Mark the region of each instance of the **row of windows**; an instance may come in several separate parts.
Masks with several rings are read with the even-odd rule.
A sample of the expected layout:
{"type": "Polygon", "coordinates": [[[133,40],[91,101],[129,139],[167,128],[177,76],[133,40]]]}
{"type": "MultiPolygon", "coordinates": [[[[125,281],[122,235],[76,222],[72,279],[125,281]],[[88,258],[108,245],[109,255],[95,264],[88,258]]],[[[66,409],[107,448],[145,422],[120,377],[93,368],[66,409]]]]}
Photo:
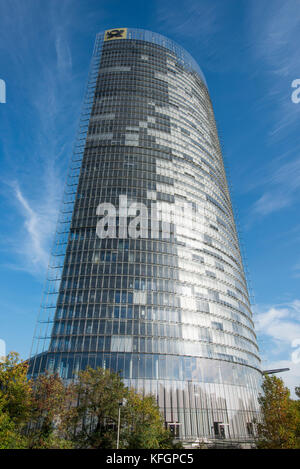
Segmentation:
{"type": "MultiPolygon", "coordinates": [[[[155,190],[159,193],[165,193],[177,197],[176,204],[184,208],[190,205],[194,212],[198,212],[197,217],[202,216],[203,210],[203,201],[207,201],[215,206],[218,212],[227,218],[229,217],[231,207],[230,203],[227,199],[223,199],[222,194],[214,187],[210,184],[203,184],[192,180],[192,184],[190,183],[191,175],[187,174],[182,175],[181,180],[155,172],[138,171],[129,161],[124,163],[126,169],[112,170],[101,170],[95,167],[92,173],[83,170],[81,175],[79,187],[80,191],[75,208],[87,206],[89,208],[97,207],[99,201],[96,199],[107,197],[107,200],[100,201],[112,202],[108,197],[115,197],[118,190],[118,195],[130,195],[138,188],[142,189],[155,190]],[[183,198],[181,194],[185,186],[186,196],[183,198]],[[224,213],[224,204],[227,211],[224,213]],[[204,187],[202,191],[200,187],[204,187]],[[216,199],[220,200],[220,204],[216,199]]],[[[135,194],[142,196],[145,192],[135,194]]],[[[223,221],[222,226],[228,228],[223,221]]],[[[171,171],[167,172],[171,175],[171,171]]],[[[217,211],[212,208],[215,213],[217,211]]]]}
{"type": "MultiPolygon", "coordinates": [[[[155,214],[157,221],[157,227],[158,231],[167,230],[166,223],[170,223],[172,232],[177,233],[177,237],[183,233],[182,228],[186,228],[190,229],[190,237],[194,237],[198,231],[198,241],[203,241],[205,244],[224,252],[235,256],[235,261],[239,261],[239,251],[237,243],[225,230],[225,237],[222,224],[220,228],[212,223],[206,224],[203,216],[192,212],[192,207],[185,200],[182,205],[175,201],[175,205],[169,205],[169,201],[165,200],[167,194],[155,190],[155,199],[150,199],[147,193],[147,199],[141,198],[132,198],[132,192],[124,194],[124,190],[122,195],[129,196],[128,203],[128,208],[134,202],[142,203],[147,209],[148,213],[144,215],[137,213],[135,215],[127,216],[124,222],[128,225],[129,222],[138,215],[144,227],[154,230],[154,226],[151,221],[155,214]]],[[[74,205],[73,222],[73,227],[78,224],[78,220],[83,219],[87,220],[87,224],[96,226],[100,218],[96,217],[96,210],[99,204],[108,202],[104,195],[100,195],[96,198],[91,199],[81,199],[74,205]]],[[[119,226],[118,204],[114,205],[116,218],[109,221],[111,225],[119,226]]],[[[113,204],[111,198],[108,203],[113,204]]],[[[142,235],[143,239],[146,236],[142,235]]],[[[197,207],[199,211],[199,204],[197,207]]]]}
{"type": "Polygon", "coordinates": [[[164,338],[128,337],[130,336],[119,337],[120,341],[114,343],[114,336],[83,336],[78,335],[74,336],[69,336],[62,338],[52,338],[49,350],[51,352],[89,352],[99,352],[104,351],[109,352],[123,352],[154,353],[175,355],[213,358],[225,360],[238,363],[243,363],[256,367],[260,366],[258,357],[250,352],[231,347],[218,344],[206,344],[198,341],[194,342],[186,340],[164,338]]]}
{"type": "MultiPolygon", "coordinates": [[[[145,156],[134,157],[134,159],[128,156],[120,156],[114,155],[106,156],[104,154],[97,156],[97,160],[93,157],[85,158],[83,162],[84,167],[91,167],[96,168],[107,167],[107,169],[117,169],[116,165],[119,163],[119,169],[123,166],[128,169],[132,168],[137,169],[139,164],[149,168],[149,172],[154,171],[152,164],[154,161],[145,156]],[[147,165],[148,161],[151,166],[147,165]]],[[[183,165],[182,163],[178,165],[174,161],[174,167],[172,164],[168,169],[170,175],[177,175],[178,171],[180,173],[193,175],[198,177],[198,187],[203,185],[204,180],[205,182],[205,186],[213,191],[213,195],[218,198],[220,197],[220,203],[224,200],[230,205],[228,198],[228,191],[206,171],[198,165],[199,166],[183,165]]],[[[74,166],[72,169],[73,178],[78,175],[78,167],[74,166]]],[[[125,152],[127,148],[128,152],[134,147],[130,146],[123,146],[125,152]]],[[[190,194],[193,198],[197,197],[197,193],[196,191],[190,194]]],[[[159,165],[156,163],[155,172],[158,173],[159,169],[159,165]]],[[[177,180],[176,185],[181,184],[181,177],[177,180]]],[[[111,150],[113,148],[105,146],[103,152],[110,148],[111,150]]],[[[92,181],[86,180],[85,182],[90,184],[92,181]]],[[[91,186],[88,190],[93,190],[91,186]]],[[[135,147],[137,151],[140,148],[135,147]]],[[[168,155],[167,157],[168,161],[170,159],[168,155]]]]}
{"type": "MultiPolygon", "coordinates": [[[[94,334],[92,335],[104,334],[108,335],[113,334],[164,337],[168,337],[219,343],[226,345],[243,349],[257,354],[258,350],[256,345],[253,341],[253,337],[249,339],[240,335],[233,335],[232,331],[224,330],[223,323],[208,320],[209,325],[206,327],[190,324],[179,324],[163,323],[156,320],[148,322],[140,320],[87,320],[56,320],[53,327],[52,336],[71,335],[85,335],[94,334]]],[[[235,329],[244,335],[244,329],[240,326],[236,325],[235,329]]]]}
{"type": "Polygon", "coordinates": [[[89,304],[65,305],[64,307],[58,306],[56,312],[56,319],[93,318],[131,318],[155,321],[169,322],[191,324],[201,324],[206,316],[208,323],[211,317],[218,321],[222,321],[229,330],[244,336],[251,340],[256,339],[253,329],[253,324],[251,320],[240,312],[236,312],[230,308],[221,307],[216,303],[199,300],[197,303],[198,312],[186,312],[180,308],[156,307],[135,305],[89,304]]]}
{"type": "MultiPolygon", "coordinates": [[[[175,83],[185,93],[190,97],[195,96],[200,102],[203,97],[206,97],[206,93],[203,91],[203,87],[194,88],[194,83],[190,80],[184,80],[184,74],[180,74],[180,78],[176,69],[158,62],[152,62],[151,65],[146,61],[134,62],[131,57],[123,56],[121,60],[117,62],[119,68],[126,68],[126,71],[132,71],[133,77],[140,76],[149,76],[153,79],[153,71],[163,72],[162,80],[166,80],[170,83],[175,83]],[[183,84],[188,86],[179,86],[183,84]]],[[[104,61],[100,69],[100,73],[104,73],[106,70],[118,72],[114,61],[104,61]]],[[[111,75],[112,80],[117,78],[121,80],[128,77],[128,73],[124,76],[118,74],[117,77],[115,75],[111,75]]]]}
{"type": "MultiPolygon", "coordinates": [[[[78,251],[79,256],[76,262],[87,260],[88,254],[93,263],[106,262],[132,262],[165,265],[173,264],[178,266],[178,258],[172,255],[173,261],[161,258],[162,254],[143,253],[139,251],[135,252],[122,251],[118,252],[104,251],[99,252],[93,250],[89,251],[78,251]]],[[[121,288],[137,288],[135,289],[166,291],[181,293],[185,287],[179,282],[175,282],[158,278],[144,277],[135,278],[130,276],[121,278],[112,275],[98,277],[96,285],[99,288],[111,286],[121,288]]],[[[202,282],[205,277],[214,278],[214,283],[209,282],[205,285],[209,286],[216,285],[220,283],[233,287],[240,293],[247,295],[245,287],[240,281],[232,278],[231,274],[220,272],[219,273],[216,266],[214,271],[205,270],[204,266],[200,268],[199,263],[204,264],[203,258],[195,259],[197,263],[194,268],[195,272],[195,280],[190,282],[193,286],[202,282]]],[[[70,288],[72,280],[67,283],[63,283],[61,287],[70,288]]],[[[73,262],[75,262],[75,256],[76,252],[73,248],[72,253],[73,262]]],[[[83,285],[78,277],[78,285],[83,285]]],[[[96,281],[95,277],[92,277],[94,285],[96,281]]],[[[68,263],[72,259],[68,255],[68,263]]],[[[187,262],[191,263],[191,259],[187,262]]],[[[181,267],[184,267],[181,262],[181,267]]]]}
{"type": "MultiPolygon", "coordinates": [[[[157,222],[157,227],[151,225],[151,220],[144,218],[143,231],[140,232],[141,227],[137,225],[136,230],[131,232],[130,237],[139,238],[141,237],[145,239],[149,238],[162,239],[168,239],[172,241],[178,240],[181,243],[183,239],[187,246],[192,245],[199,251],[206,253],[219,259],[232,266],[235,264],[235,268],[239,269],[242,276],[239,251],[234,252],[234,250],[227,246],[219,241],[214,240],[214,243],[205,241],[203,243],[203,237],[199,238],[197,231],[187,231],[189,230],[184,224],[176,226],[172,223],[157,222]],[[210,250],[206,250],[205,246],[209,246],[210,250]]],[[[74,218],[72,224],[72,230],[80,229],[94,226],[96,231],[96,226],[99,220],[99,217],[89,217],[82,214],[81,218],[74,218]]],[[[118,226],[117,220],[113,219],[110,220],[110,226],[112,230],[115,226],[113,237],[118,236],[117,226],[118,226]]],[[[187,266],[186,270],[190,270],[188,266],[187,266]]],[[[193,273],[194,269],[191,270],[193,273]]]]}
{"type": "MultiPolygon", "coordinates": [[[[146,244],[140,244],[138,240],[126,239],[128,240],[116,239],[102,239],[96,238],[94,228],[91,233],[86,230],[80,230],[72,231],[70,239],[73,243],[69,247],[66,256],[66,262],[70,260],[71,252],[79,255],[78,263],[89,256],[90,260],[96,261],[96,256],[100,249],[104,253],[102,261],[125,261],[146,263],[169,264],[177,265],[175,259],[182,258],[187,260],[187,270],[192,266],[196,267],[200,274],[205,272],[199,264],[215,269],[215,273],[224,272],[224,277],[218,273],[219,279],[232,283],[229,279],[232,278],[236,282],[235,287],[246,291],[246,285],[243,277],[224,263],[223,259],[219,259],[212,262],[210,257],[192,253],[196,251],[188,249],[184,249],[175,244],[168,242],[151,241],[147,240],[146,244]],[[172,253],[171,257],[176,256],[173,261],[167,257],[160,257],[168,253],[172,253]]],[[[60,252],[60,245],[58,245],[54,253],[59,256],[60,252]]],[[[209,250],[205,254],[212,254],[209,250]]],[[[194,267],[192,272],[196,274],[194,267]]]]}
{"type": "MultiPolygon", "coordinates": [[[[119,262],[100,262],[88,263],[80,254],[77,260],[70,259],[65,265],[64,274],[70,276],[74,273],[82,275],[119,275],[138,276],[151,278],[154,276],[158,279],[151,284],[151,290],[155,290],[159,289],[159,278],[169,280],[176,280],[191,286],[202,285],[209,288],[216,286],[220,293],[228,294],[233,297],[240,298],[241,291],[236,286],[231,284],[226,278],[217,283],[211,280],[211,276],[202,271],[196,264],[192,266],[190,261],[180,262],[180,268],[175,268],[151,264],[135,264],[127,263],[125,258],[123,263],[119,262]],[[236,290],[236,293],[228,289],[227,285],[236,290]]],[[[174,291],[174,284],[170,283],[170,288],[174,291]]],[[[245,299],[242,295],[241,300],[245,302],[245,299]]],[[[181,287],[175,287],[177,291],[181,287]]],[[[177,262],[175,257],[174,262],[177,262]]]]}
{"type": "MultiPolygon", "coordinates": [[[[128,307],[135,305],[146,305],[155,307],[159,306],[164,307],[180,308],[182,312],[186,311],[189,315],[199,310],[198,305],[199,302],[207,300],[215,302],[217,304],[231,308],[232,310],[242,314],[247,318],[251,318],[251,314],[245,306],[240,302],[234,303],[213,295],[208,295],[202,294],[199,298],[192,300],[191,304],[187,304],[182,297],[178,297],[165,293],[157,293],[147,294],[146,298],[140,295],[138,300],[137,294],[125,291],[121,293],[110,290],[104,290],[102,291],[92,292],[90,296],[88,291],[79,291],[71,295],[69,294],[63,295],[63,291],[59,296],[59,300],[56,306],[62,306],[63,303],[66,306],[85,304],[95,305],[96,309],[101,304],[128,305],[128,307]]],[[[55,305],[57,300],[57,294],[53,294],[48,297],[48,303],[55,305]]]]}
{"type": "MultiPolygon", "coordinates": [[[[221,218],[217,216],[221,214],[218,202],[203,191],[199,190],[203,197],[194,198],[191,193],[189,198],[183,198],[177,189],[169,184],[170,180],[166,180],[166,176],[159,176],[160,181],[149,181],[145,184],[142,179],[129,179],[109,181],[102,187],[98,188],[101,178],[85,179],[86,185],[83,179],[79,187],[80,192],[74,210],[74,215],[77,215],[79,207],[89,209],[87,216],[96,216],[95,210],[99,203],[103,202],[112,203],[117,207],[119,203],[119,197],[127,195],[128,198],[135,198],[136,201],[150,204],[151,199],[153,202],[153,194],[148,195],[148,191],[156,191],[156,200],[163,200],[168,196],[172,201],[166,200],[166,202],[175,203],[175,207],[168,205],[158,205],[159,208],[164,208],[165,212],[173,213],[178,215],[186,209],[189,209],[193,214],[194,221],[201,221],[205,209],[208,210],[207,214],[211,213],[211,221],[215,221],[225,229],[225,235],[232,238],[233,228],[233,217],[229,223],[219,222],[216,217],[221,218]],[[89,197],[88,193],[90,188],[91,193],[89,197]]],[[[186,191],[188,195],[188,187],[186,191]]]]}
{"type": "MultiPolygon", "coordinates": [[[[146,266],[161,266],[178,267],[180,261],[180,269],[195,273],[195,282],[191,282],[196,284],[203,280],[203,275],[213,278],[218,278],[221,282],[232,286],[240,292],[241,288],[245,287],[240,281],[239,277],[235,278],[230,271],[223,274],[218,274],[218,272],[205,271],[202,265],[205,258],[194,255],[193,257],[190,252],[179,250],[177,255],[167,255],[151,253],[152,252],[130,251],[121,249],[117,251],[104,250],[98,251],[94,245],[91,250],[87,250],[88,246],[84,247],[82,244],[76,247],[74,242],[72,248],[66,255],[66,262],[74,264],[81,262],[83,263],[92,262],[96,264],[101,263],[122,263],[133,262],[137,264],[141,264],[141,267],[145,272],[146,266]],[[232,282],[232,276],[240,283],[232,282]]],[[[158,283],[153,283],[153,289],[157,289],[158,283]]],[[[218,269],[225,272],[224,269],[218,269]]]]}
{"type": "MultiPolygon", "coordinates": [[[[140,355],[132,353],[88,354],[51,354],[38,357],[34,363],[31,362],[31,373],[33,364],[35,365],[35,371],[39,370],[43,371],[47,369],[53,372],[56,371],[64,378],[73,378],[75,373],[88,366],[106,368],[121,372],[124,379],[137,379],[145,377],[145,370],[148,369],[151,373],[150,379],[172,380],[176,381],[184,380],[186,383],[190,381],[208,383],[217,383],[233,385],[240,387],[245,386],[250,390],[252,389],[257,390],[260,379],[260,373],[253,369],[236,364],[212,361],[211,359],[188,357],[165,356],[144,354],[140,355]]],[[[233,393],[238,393],[237,388],[233,393]]],[[[176,389],[176,382],[174,386],[176,389]]]]}
{"type": "MultiPolygon", "coordinates": [[[[99,218],[91,218],[85,223],[86,227],[77,227],[73,223],[72,230],[72,234],[70,239],[80,241],[70,248],[78,250],[101,248],[104,249],[111,249],[118,246],[111,243],[115,240],[118,242],[118,238],[98,238],[96,234],[96,225],[99,218]],[[90,242],[90,245],[81,243],[85,240],[86,244],[90,240],[95,240],[90,242]],[[87,228],[89,224],[91,228],[87,228]]],[[[212,241],[208,241],[208,237],[205,241],[202,234],[200,241],[198,238],[197,243],[191,244],[191,236],[185,239],[183,244],[180,235],[184,232],[180,231],[177,234],[178,238],[177,242],[172,235],[167,241],[174,244],[174,248],[178,248],[180,246],[186,246],[186,250],[181,252],[181,256],[191,259],[191,255],[190,253],[195,251],[202,252],[215,257],[222,263],[224,271],[224,265],[230,265],[234,270],[237,267],[231,262],[232,256],[229,254],[229,260],[216,253],[220,250],[216,244],[216,251],[211,251],[202,246],[202,241],[210,247],[213,247],[212,241]]],[[[130,250],[140,250],[159,252],[159,249],[151,245],[152,239],[148,240],[149,245],[143,248],[142,245],[136,244],[134,243],[145,242],[146,238],[140,238],[136,239],[130,239],[130,250]]],[[[174,231],[172,222],[171,224],[171,234],[174,231]]],[[[122,250],[121,243],[118,248],[122,250]]],[[[162,249],[161,252],[169,252],[162,249]]],[[[176,250],[172,252],[176,255],[176,250]]],[[[206,233],[208,230],[206,227],[205,229],[206,233]]],[[[217,266],[220,266],[219,261],[217,266]]],[[[115,201],[111,201],[112,204],[115,201]]],[[[162,242],[163,240],[156,242],[162,242]]]]}
{"type": "Polygon", "coordinates": [[[223,310],[219,310],[215,311],[213,307],[204,310],[199,301],[197,312],[187,313],[180,309],[152,308],[151,306],[143,307],[127,305],[107,305],[103,304],[94,308],[90,303],[87,308],[81,309],[78,304],[75,309],[71,307],[58,307],[55,316],[55,320],[60,322],[81,321],[83,329],[85,323],[88,328],[91,326],[94,332],[98,319],[135,319],[141,321],[150,320],[148,321],[171,324],[176,328],[187,324],[205,327],[210,327],[230,333],[237,334],[255,343],[256,337],[252,329],[252,324],[235,313],[223,310]]]}

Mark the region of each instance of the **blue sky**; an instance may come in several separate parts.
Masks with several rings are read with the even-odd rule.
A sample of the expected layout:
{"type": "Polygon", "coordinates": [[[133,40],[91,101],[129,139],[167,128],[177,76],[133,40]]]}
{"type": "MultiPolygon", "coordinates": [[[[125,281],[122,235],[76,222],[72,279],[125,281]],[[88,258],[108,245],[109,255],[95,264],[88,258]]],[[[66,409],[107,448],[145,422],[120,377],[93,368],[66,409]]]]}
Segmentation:
{"type": "Polygon", "coordinates": [[[300,4],[298,0],[178,0],[127,1],[111,0],[0,0],[0,79],[6,80],[7,102],[0,105],[0,146],[1,168],[0,183],[1,232],[0,239],[0,339],[6,340],[7,350],[17,350],[25,359],[28,355],[41,299],[47,264],[68,162],[72,148],[96,33],[109,28],[124,26],[145,28],[164,34],[182,45],[192,54],[204,71],[214,107],[226,164],[231,179],[234,204],[237,210],[242,240],[246,252],[252,287],[255,297],[254,314],[264,368],[289,366],[291,371],[281,376],[290,387],[300,384],[300,105],[291,101],[291,82],[300,77],[299,39],[300,35],[300,4]]]}

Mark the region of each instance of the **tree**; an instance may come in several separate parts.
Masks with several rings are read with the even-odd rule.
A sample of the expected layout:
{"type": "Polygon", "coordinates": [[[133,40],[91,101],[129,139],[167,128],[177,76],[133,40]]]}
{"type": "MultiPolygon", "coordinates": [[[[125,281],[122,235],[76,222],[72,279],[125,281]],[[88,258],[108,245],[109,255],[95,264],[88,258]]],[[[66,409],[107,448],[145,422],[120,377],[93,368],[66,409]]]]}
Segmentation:
{"type": "Polygon", "coordinates": [[[145,396],[132,390],[128,391],[128,398],[127,405],[123,412],[123,422],[125,419],[125,425],[123,425],[123,438],[126,443],[126,448],[131,449],[149,449],[170,448],[173,446],[171,433],[165,429],[163,419],[159,411],[159,408],[155,400],[154,396],[148,395],[145,396]]]}
{"type": "Polygon", "coordinates": [[[27,381],[27,364],[21,361],[17,354],[12,353],[7,356],[4,362],[0,364],[0,449],[12,449],[27,448],[31,449],[108,448],[116,448],[119,409],[121,413],[120,438],[120,448],[125,449],[153,448],[153,449],[174,447],[171,433],[165,429],[163,420],[154,397],[149,395],[144,395],[126,387],[118,373],[99,368],[95,370],[91,368],[79,373],[75,383],[66,383],[56,374],[51,375],[46,373],[33,380],[27,381]],[[120,409],[120,402],[126,403],[120,409]]]}
{"type": "Polygon", "coordinates": [[[72,400],[74,395],[73,386],[64,384],[60,377],[56,374],[52,375],[46,373],[37,377],[36,380],[30,382],[32,390],[32,397],[30,409],[30,424],[28,429],[29,445],[30,449],[65,448],[72,448],[72,443],[67,441],[65,437],[65,429],[63,423],[65,415],[72,400]]]}
{"type": "Polygon", "coordinates": [[[25,449],[27,446],[27,440],[25,436],[20,434],[19,430],[16,425],[9,416],[8,412],[3,412],[3,408],[0,404],[0,449],[25,449]]]}
{"type": "Polygon", "coordinates": [[[0,448],[4,449],[35,448],[68,448],[72,446],[72,442],[67,442],[63,437],[63,433],[60,428],[60,422],[67,407],[69,396],[72,390],[72,386],[65,386],[60,378],[55,375],[41,375],[34,381],[28,381],[27,376],[28,364],[20,360],[17,353],[10,353],[0,365],[0,448]]]}
{"type": "Polygon", "coordinates": [[[295,387],[295,393],[298,398],[299,399],[294,401],[294,405],[296,410],[297,416],[296,439],[297,437],[297,448],[300,449],[300,387],[295,387]]]}
{"type": "Polygon", "coordinates": [[[9,416],[17,425],[26,423],[29,417],[29,411],[32,394],[30,385],[27,380],[27,369],[28,367],[26,363],[21,361],[17,353],[12,352],[6,356],[4,361],[0,365],[0,402],[2,411],[8,414],[9,416]]]}
{"type": "Polygon", "coordinates": [[[284,385],[281,379],[274,376],[265,375],[262,387],[263,393],[259,398],[259,402],[261,406],[262,416],[262,423],[258,424],[258,439],[257,444],[258,448],[267,449],[291,449],[296,448],[296,442],[297,412],[290,397],[290,391],[284,385]]]}
{"type": "Polygon", "coordinates": [[[116,431],[118,419],[118,413],[119,403],[122,399],[127,397],[127,391],[119,375],[107,370],[99,368],[95,370],[89,367],[87,370],[79,372],[78,376],[78,380],[74,387],[75,393],[77,397],[77,401],[69,411],[65,421],[65,426],[68,430],[70,436],[78,447],[83,448],[113,448],[116,440],[116,431]]]}
{"type": "Polygon", "coordinates": [[[24,430],[29,420],[30,413],[31,389],[27,380],[27,364],[21,361],[17,353],[11,353],[6,356],[4,361],[0,363],[0,449],[17,449],[26,447],[27,440],[24,434],[24,430]]]}
{"type": "Polygon", "coordinates": [[[124,449],[153,448],[172,448],[171,434],[164,428],[164,424],[157,405],[153,396],[144,396],[125,387],[119,375],[109,370],[89,368],[79,373],[75,391],[78,397],[77,403],[69,410],[69,414],[66,418],[66,426],[77,448],[116,448],[118,420],[120,402],[125,400],[126,404],[121,409],[120,448],[124,449]]]}

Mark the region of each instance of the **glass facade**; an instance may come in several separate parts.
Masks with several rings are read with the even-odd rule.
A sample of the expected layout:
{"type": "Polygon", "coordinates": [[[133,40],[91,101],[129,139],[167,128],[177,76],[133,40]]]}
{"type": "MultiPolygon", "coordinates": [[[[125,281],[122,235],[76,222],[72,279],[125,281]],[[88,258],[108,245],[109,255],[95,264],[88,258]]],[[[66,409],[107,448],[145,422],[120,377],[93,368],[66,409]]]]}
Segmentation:
{"type": "Polygon", "coordinates": [[[79,132],[70,167],[47,278],[45,293],[33,343],[30,373],[33,377],[45,371],[59,372],[63,379],[72,379],[77,371],[89,366],[110,368],[121,373],[127,385],[155,394],[167,424],[178,438],[189,440],[221,438],[242,439],[252,438],[255,431],[254,419],[260,419],[257,400],[261,380],[260,361],[239,245],[211,101],[202,71],[190,55],[179,46],[163,36],[144,30],[124,28],[97,34],[79,132]],[[116,210],[112,235],[100,238],[97,228],[100,218],[99,204],[108,204],[116,210]],[[124,219],[130,224],[132,220],[130,208],[139,206],[139,235],[129,236],[124,230],[124,219]],[[122,197],[126,197],[125,216],[121,205],[122,197]]]}

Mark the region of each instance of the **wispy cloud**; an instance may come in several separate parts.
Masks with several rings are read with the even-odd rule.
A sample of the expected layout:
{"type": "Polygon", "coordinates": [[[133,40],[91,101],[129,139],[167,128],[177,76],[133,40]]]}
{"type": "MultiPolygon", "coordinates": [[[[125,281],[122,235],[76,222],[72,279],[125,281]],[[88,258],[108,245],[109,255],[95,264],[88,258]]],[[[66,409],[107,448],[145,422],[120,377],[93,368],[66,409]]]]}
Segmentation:
{"type": "Polygon", "coordinates": [[[291,84],[293,80],[300,77],[300,56],[296,45],[299,41],[300,21],[300,5],[298,0],[273,0],[271,8],[269,0],[263,0],[259,2],[253,0],[247,3],[248,9],[249,39],[251,46],[250,50],[257,64],[256,69],[257,74],[263,70],[266,74],[266,82],[268,89],[261,102],[256,103],[259,108],[272,110],[268,118],[273,120],[269,135],[270,139],[274,142],[286,137],[293,126],[299,122],[300,114],[300,107],[291,102],[291,84]]]}
{"type": "Polygon", "coordinates": [[[294,160],[283,163],[281,158],[275,163],[275,167],[268,175],[261,179],[259,184],[263,186],[266,189],[262,196],[256,201],[253,207],[253,213],[258,214],[263,216],[290,206],[294,201],[298,201],[300,190],[300,158],[295,158],[294,160]]]}
{"type": "Polygon", "coordinates": [[[11,52],[7,63],[12,79],[8,82],[9,96],[5,114],[7,118],[1,124],[3,134],[2,147],[5,160],[5,169],[0,177],[3,187],[0,194],[6,198],[6,206],[19,211],[19,222],[11,219],[6,228],[7,235],[2,239],[2,249],[10,249],[12,255],[11,262],[6,262],[11,268],[25,270],[35,275],[40,274],[43,279],[44,269],[48,262],[50,244],[54,234],[54,228],[66,170],[72,147],[87,72],[81,76],[74,73],[71,43],[71,32],[75,25],[70,23],[74,10],[73,2],[69,0],[45,2],[11,0],[10,4],[5,3],[0,5],[1,26],[0,37],[0,53],[7,47],[11,52]],[[12,121],[18,129],[19,135],[11,131],[12,121]],[[9,42],[13,32],[14,43],[9,42]]]}
{"type": "MultiPolygon", "coordinates": [[[[53,234],[53,218],[48,212],[48,203],[42,204],[38,207],[34,207],[26,200],[19,187],[16,183],[14,189],[16,199],[19,203],[19,208],[24,220],[24,225],[25,237],[20,244],[19,249],[16,245],[16,250],[18,250],[24,261],[24,267],[29,266],[37,271],[46,268],[49,255],[49,233],[53,234]]],[[[16,242],[19,243],[20,239],[16,242]]]]}
{"type": "Polygon", "coordinates": [[[39,194],[39,198],[27,197],[21,189],[18,180],[7,184],[8,192],[12,196],[10,200],[11,207],[14,207],[19,216],[14,216],[14,225],[11,230],[10,234],[2,237],[2,246],[14,253],[14,257],[6,266],[12,269],[25,271],[36,276],[43,275],[49,260],[49,255],[55,229],[62,190],[59,179],[55,176],[51,175],[50,170],[47,174],[47,181],[43,181],[45,189],[42,194],[39,194]]]}
{"type": "Polygon", "coordinates": [[[57,68],[60,74],[63,74],[68,76],[72,68],[72,59],[70,47],[64,36],[63,30],[60,29],[56,32],[55,47],[57,59],[57,68]]]}
{"type": "Polygon", "coordinates": [[[168,36],[176,40],[184,46],[187,41],[189,44],[188,51],[197,54],[196,59],[204,70],[212,69],[217,72],[220,72],[220,62],[222,61],[222,72],[229,69],[233,60],[232,53],[232,42],[239,43],[236,39],[237,31],[232,35],[225,33],[230,30],[231,16],[229,5],[222,0],[201,0],[186,0],[180,7],[171,0],[164,1],[156,1],[155,17],[158,31],[162,31],[168,36]],[[225,54],[227,60],[221,61],[225,54]]]}
{"type": "Polygon", "coordinates": [[[287,194],[283,193],[278,193],[275,195],[271,193],[265,193],[256,201],[253,207],[253,212],[263,216],[279,210],[288,206],[291,202],[291,198],[287,194]]]}
{"type": "Polygon", "coordinates": [[[261,157],[258,161],[260,169],[253,174],[249,186],[260,194],[250,210],[250,224],[256,219],[294,206],[299,199],[300,179],[300,135],[299,131],[300,111],[300,106],[293,103],[291,99],[292,90],[291,85],[293,80],[300,77],[300,58],[297,46],[300,28],[300,4],[298,0],[273,0],[271,9],[269,0],[250,0],[246,5],[247,26],[249,46],[249,54],[253,61],[256,79],[259,84],[258,97],[253,103],[253,110],[259,117],[265,137],[264,146],[261,151],[261,157]]]}
{"type": "Polygon", "coordinates": [[[257,57],[268,63],[270,70],[280,76],[288,76],[291,71],[298,71],[297,66],[300,61],[295,41],[298,37],[300,24],[300,6],[298,0],[287,0],[283,2],[280,0],[274,0],[271,9],[268,0],[263,0],[259,2],[252,0],[248,4],[248,9],[250,24],[250,33],[256,37],[252,44],[255,45],[254,51],[257,57]]]}
{"type": "Polygon", "coordinates": [[[197,36],[205,37],[207,41],[212,34],[218,29],[218,2],[212,2],[205,0],[201,2],[193,0],[186,0],[183,9],[172,8],[172,2],[168,1],[164,2],[159,2],[156,14],[158,22],[163,25],[165,31],[166,27],[171,33],[182,34],[187,37],[195,38],[195,30],[197,30],[197,36]]]}

